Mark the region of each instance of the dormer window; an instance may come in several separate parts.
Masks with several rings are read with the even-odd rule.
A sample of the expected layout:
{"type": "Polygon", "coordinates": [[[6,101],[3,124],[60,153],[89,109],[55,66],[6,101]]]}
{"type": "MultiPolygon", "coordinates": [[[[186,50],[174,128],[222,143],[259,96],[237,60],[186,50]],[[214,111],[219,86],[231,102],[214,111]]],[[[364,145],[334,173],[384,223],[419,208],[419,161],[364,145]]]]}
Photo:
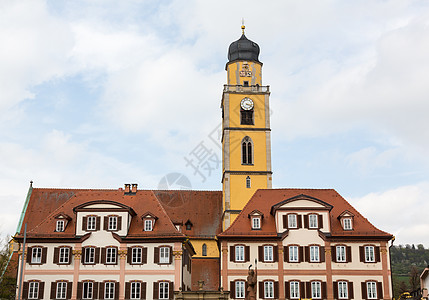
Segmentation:
{"type": "Polygon", "coordinates": [[[90,231],[96,230],[96,216],[88,216],[87,219],[87,230],[90,231]]]}
{"type": "Polygon", "coordinates": [[[343,218],[343,229],[346,230],[352,230],[353,228],[352,223],[352,219],[350,218],[343,218]]]}
{"type": "Polygon", "coordinates": [[[153,231],[157,217],[151,213],[149,212],[148,212],[142,216],[142,220],[143,224],[142,223],[143,229],[143,231],[150,232],[148,231],[153,231]]]}
{"type": "Polygon", "coordinates": [[[288,228],[295,228],[299,227],[297,225],[297,215],[295,214],[288,214],[288,228]]]}
{"type": "Polygon", "coordinates": [[[191,230],[192,229],[192,225],[193,225],[191,221],[190,220],[187,220],[186,224],[185,222],[185,226],[186,230],[191,230]]]}
{"type": "Polygon", "coordinates": [[[252,230],[257,230],[261,229],[262,224],[262,220],[264,216],[264,214],[258,210],[255,210],[248,214],[248,218],[250,219],[250,223],[252,230]]]}
{"type": "Polygon", "coordinates": [[[314,214],[310,214],[309,217],[309,228],[311,229],[318,228],[318,215],[314,214]]]}
{"type": "Polygon", "coordinates": [[[153,231],[153,221],[151,219],[148,219],[144,220],[144,231],[153,231]]]}
{"type": "Polygon", "coordinates": [[[63,232],[65,228],[65,221],[63,220],[57,220],[56,225],[56,230],[54,231],[59,232],[63,232]]]}
{"type": "Polygon", "coordinates": [[[338,218],[343,229],[344,230],[353,230],[353,220],[354,214],[351,212],[347,210],[343,211],[338,217],[338,218]]]}
{"type": "Polygon", "coordinates": [[[118,226],[118,220],[117,216],[109,216],[108,219],[108,229],[109,231],[113,231],[117,230],[118,226]]]}
{"type": "Polygon", "coordinates": [[[259,217],[253,217],[252,220],[252,229],[261,229],[261,218],[259,217]]]}

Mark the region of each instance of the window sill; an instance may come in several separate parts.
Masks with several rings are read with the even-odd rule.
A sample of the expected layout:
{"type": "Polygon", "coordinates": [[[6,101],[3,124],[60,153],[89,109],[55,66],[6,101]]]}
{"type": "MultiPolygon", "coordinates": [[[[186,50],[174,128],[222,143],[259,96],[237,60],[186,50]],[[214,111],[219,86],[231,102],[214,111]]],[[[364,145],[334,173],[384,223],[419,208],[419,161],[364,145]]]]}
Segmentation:
{"type": "Polygon", "coordinates": [[[242,163],[243,166],[254,166],[254,164],[248,164],[242,163]]]}

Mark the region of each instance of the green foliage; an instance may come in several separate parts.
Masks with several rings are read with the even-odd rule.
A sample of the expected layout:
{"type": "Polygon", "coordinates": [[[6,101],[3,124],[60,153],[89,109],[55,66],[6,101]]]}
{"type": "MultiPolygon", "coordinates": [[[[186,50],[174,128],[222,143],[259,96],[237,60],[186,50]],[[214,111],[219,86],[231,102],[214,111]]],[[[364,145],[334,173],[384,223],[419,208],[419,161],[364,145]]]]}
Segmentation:
{"type": "MultiPolygon", "coordinates": [[[[4,272],[8,265],[10,254],[9,246],[7,242],[2,241],[0,244],[2,246],[0,249],[0,275],[4,274],[0,282],[0,299],[11,299],[9,300],[15,299],[16,287],[16,278],[13,276],[11,276],[11,272],[4,272]]],[[[6,241],[10,238],[6,237],[6,241]]],[[[9,269],[11,266],[9,264],[9,269]]]]}

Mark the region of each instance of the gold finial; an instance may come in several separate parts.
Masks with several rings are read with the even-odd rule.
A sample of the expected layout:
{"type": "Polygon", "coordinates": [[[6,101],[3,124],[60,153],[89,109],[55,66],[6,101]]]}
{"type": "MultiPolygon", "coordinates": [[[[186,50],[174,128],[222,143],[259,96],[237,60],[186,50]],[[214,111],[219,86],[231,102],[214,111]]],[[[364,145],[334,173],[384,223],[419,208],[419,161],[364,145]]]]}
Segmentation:
{"type": "Polygon", "coordinates": [[[244,22],[244,18],[242,18],[242,25],[241,27],[242,31],[243,36],[244,34],[245,27],[244,22]]]}

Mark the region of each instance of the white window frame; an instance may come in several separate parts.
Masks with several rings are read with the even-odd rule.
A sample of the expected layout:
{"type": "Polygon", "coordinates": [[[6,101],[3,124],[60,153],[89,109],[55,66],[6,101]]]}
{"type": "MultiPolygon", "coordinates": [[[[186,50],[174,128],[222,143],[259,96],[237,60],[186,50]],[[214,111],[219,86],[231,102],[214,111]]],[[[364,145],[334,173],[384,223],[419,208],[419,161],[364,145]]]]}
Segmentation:
{"type": "Polygon", "coordinates": [[[70,248],[66,247],[61,247],[60,246],[59,251],[58,263],[63,264],[65,264],[69,263],[70,255],[70,248]]]}
{"type": "Polygon", "coordinates": [[[93,282],[89,281],[84,281],[82,285],[82,298],[85,299],[93,299],[93,282]]]}
{"type": "Polygon", "coordinates": [[[235,248],[235,261],[238,262],[244,262],[245,260],[245,246],[241,245],[236,245],[235,248]]]}
{"type": "Polygon", "coordinates": [[[365,262],[375,262],[375,247],[373,246],[365,246],[364,248],[365,258],[365,262]]]}
{"type": "Polygon", "coordinates": [[[66,299],[67,295],[67,282],[63,282],[57,282],[56,289],[56,299],[66,299]]]}
{"type": "Polygon", "coordinates": [[[348,282],[346,281],[338,281],[338,298],[341,299],[348,299],[348,282]]]}
{"type": "Polygon", "coordinates": [[[105,282],[104,289],[104,299],[114,299],[115,295],[115,282],[105,282]]]}
{"type": "Polygon", "coordinates": [[[291,245],[293,246],[289,246],[289,262],[299,262],[299,247],[297,246],[291,245]]]}
{"type": "Polygon", "coordinates": [[[118,217],[116,216],[108,216],[108,230],[111,231],[116,231],[118,228],[118,217]]]}
{"type": "Polygon", "coordinates": [[[95,262],[95,247],[85,247],[85,251],[84,255],[85,255],[84,259],[84,263],[87,264],[94,264],[95,262]]]}
{"type": "Polygon", "coordinates": [[[35,281],[31,281],[30,283],[29,281],[28,298],[29,299],[38,299],[39,293],[39,282],[35,281]]]}
{"type": "Polygon", "coordinates": [[[132,281],[130,285],[130,299],[141,299],[141,282],[137,281],[132,281]]]}
{"type": "Polygon", "coordinates": [[[252,217],[252,229],[261,229],[261,217],[252,217]]]}
{"type": "Polygon", "coordinates": [[[65,228],[65,221],[63,220],[57,220],[56,223],[56,232],[64,232],[65,228]]]}
{"type": "Polygon", "coordinates": [[[343,229],[346,230],[352,230],[353,228],[352,222],[352,218],[346,217],[348,218],[343,218],[343,229]]]}
{"type": "Polygon", "coordinates": [[[235,284],[235,298],[244,299],[245,297],[245,281],[236,281],[235,284]]]}
{"type": "Polygon", "coordinates": [[[145,219],[144,222],[144,231],[153,231],[153,220],[149,219],[145,219]]]}
{"type": "Polygon", "coordinates": [[[131,251],[132,251],[131,255],[132,255],[131,259],[131,263],[134,264],[141,264],[142,262],[142,253],[143,251],[141,247],[133,247],[131,251]]]}
{"type": "Polygon", "coordinates": [[[32,248],[32,252],[31,263],[34,264],[41,264],[42,262],[42,247],[34,247],[32,248]]]}
{"type": "Polygon", "coordinates": [[[170,248],[168,247],[160,247],[159,250],[159,263],[167,264],[170,263],[170,248]]]}
{"type": "Polygon", "coordinates": [[[310,256],[310,262],[320,262],[320,247],[315,245],[311,246],[310,246],[309,252],[310,256]]]}
{"type": "Polygon", "coordinates": [[[169,299],[169,282],[159,282],[159,299],[169,299]]]}
{"type": "Polygon", "coordinates": [[[117,260],[117,248],[113,247],[107,247],[106,250],[106,264],[116,264],[117,260]]]}
{"type": "Polygon", "coordinates": [[[298,228],[297,215],[298,214],[289,214],[287,215],[288,221],[288,228],[298,228]]]}
{"type": "Polygon", "coordinates": [[[274,282],[272,281],[264,281],[264,299],[273,299],[274,297],[274,282]]]}
{"type": "Polygon", "coordinates": [[[263,246],[264,256],[264,262],[272,262],[274,261],[273,254],[273,246],[269,245],[265,245],[267,246],[263,246]]]}
{"type": "Polygon", "coordinates": [[[309,214],[308,217],[308,225],[310,229],[317,229],[318,227],[318,215],[316,214],[309,214]]]}
{"type": "Polygon", "coordinates": [[[377,283],[373,281],[370,281],[366,283],[367,291],[367,299],[377,299],[377,283]]]}
{"type": "Polygon", "coordinates": [[[289,283],[290,293],[290,298],[293,299],[300,299],[300,283],[297,281],[292,281],[289,283]]]}
{"type": "Polygon", "coordinates": [[[95,216],[87,216],[87,231],[92,231],[96,230],[96,223],[97,217],[95,216]]]}
{"type": "Polygon", "coordinates": [[[251,179],[248,175],[246,178],[246,188],[251,188],[251,179]]]}
{"type": "Polygon", "coordinates": [[[319,281],[312,281],[311,284],[311,291],[312,299],[320,299],[322,298],[321,293],[321,282],[319,281]]]}
{"type": "Polygon", "coordinates": [[[346,246],[341,245],[337,245],[339,246],[336,246],[336,262],[345,262],[347,261],[346,252],[346,246]]]}

